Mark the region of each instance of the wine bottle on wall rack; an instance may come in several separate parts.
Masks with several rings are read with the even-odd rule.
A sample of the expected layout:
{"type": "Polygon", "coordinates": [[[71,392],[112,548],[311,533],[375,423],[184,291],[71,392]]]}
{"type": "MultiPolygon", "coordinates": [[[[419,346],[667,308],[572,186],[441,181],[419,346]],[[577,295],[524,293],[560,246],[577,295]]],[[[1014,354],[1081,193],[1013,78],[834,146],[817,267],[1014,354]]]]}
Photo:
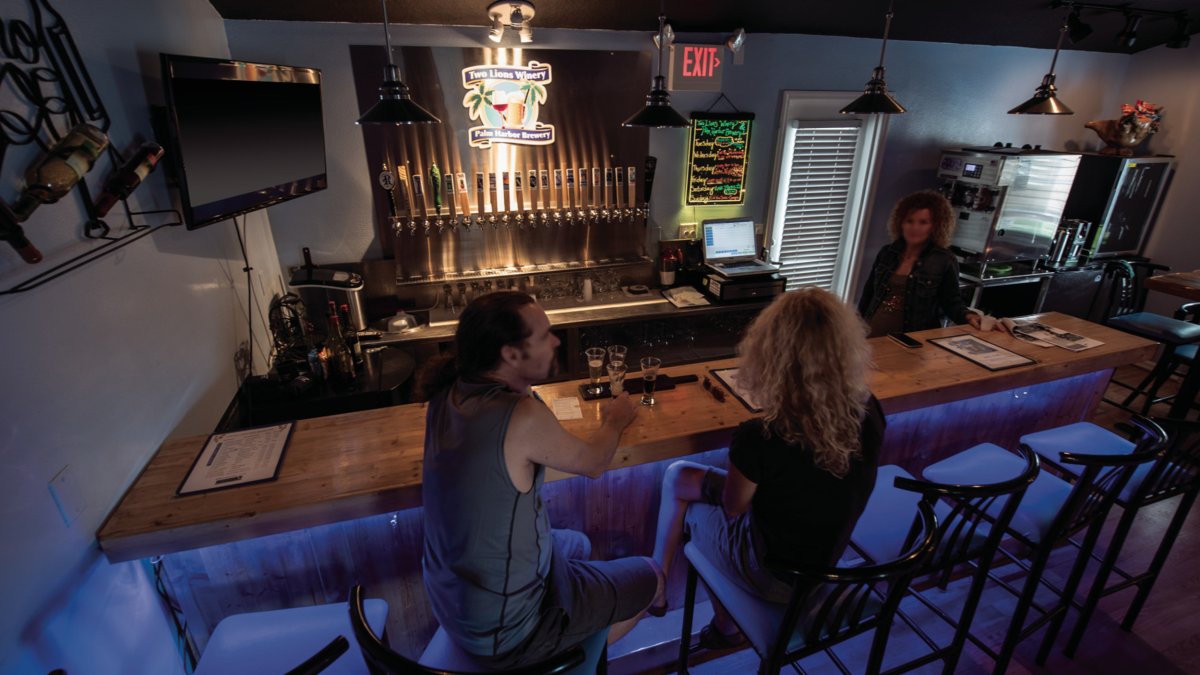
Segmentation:
{"type": "Polygon", "coordinates": [[[108,144],[108,138],[103,131],[89,124],[83,123],[73,128],[30,166],[26,173],[26,185],[12,209],[18,221],[25,221],[39,205],[54,203],[69,193],[72,189],[92,167],[95,161],[108,144]]]}
{"type": "Polygon", "coordinates": [[[156,167],[164,153],[163,146],[153,142],[146,142],[118,169],[108,177],[96,202],[97,215],[104,217],[118,201],[127,198],[156,167]]]}
{"type": "Polygon", "coordinates": [[[25,262],[32,264],[40,262],[42,258],[42,254],[25,236],[23,229],[18,223],[14,215],[5,203],[0,202],[0,239],[12,246],[25,262]]]}

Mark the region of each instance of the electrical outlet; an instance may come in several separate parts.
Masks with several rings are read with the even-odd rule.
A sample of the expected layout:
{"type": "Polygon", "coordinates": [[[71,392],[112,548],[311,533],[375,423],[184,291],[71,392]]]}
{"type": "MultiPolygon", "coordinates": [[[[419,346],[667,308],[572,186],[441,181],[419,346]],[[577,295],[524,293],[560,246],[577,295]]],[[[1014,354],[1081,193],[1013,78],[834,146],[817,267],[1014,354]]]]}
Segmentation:
{"type": "Polygon", "coordinates": [[[66,525],[70,528],[86,510],[87,506],[86,500],[83,494],[83,484],[76,476],[74,472],[68,464],[62,468],[51,480],[48,487],[66,525]]]}
{"type": "Polygon", "coordinates": [[[697,223],[681,223],[678,228],[678,239],[693,240],[697,238],[697,234],[698,228],[697,223]]]}

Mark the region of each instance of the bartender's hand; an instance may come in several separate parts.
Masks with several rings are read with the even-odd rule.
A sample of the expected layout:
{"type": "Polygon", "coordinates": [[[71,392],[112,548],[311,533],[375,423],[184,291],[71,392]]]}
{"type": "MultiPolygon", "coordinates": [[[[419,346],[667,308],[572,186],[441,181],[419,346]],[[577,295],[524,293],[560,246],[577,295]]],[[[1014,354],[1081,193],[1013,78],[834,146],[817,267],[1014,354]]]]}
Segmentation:
{"type": "Polygon", "coordinates": [[[971,325],[971,327],[975,329],[979,329],[981,324],[981,317],[979,314],[972,312],[968,312],[966,317],[967,323],[971,325]]]}
{"type": "Polygon", "coordinates": [[[603,424],[611,425],[618,430],[623,430],[634,420],[638,413],[638,406],[634,405],[627,392],[622,392],[619,396],[613,397],[603,411],[603,424]]]}

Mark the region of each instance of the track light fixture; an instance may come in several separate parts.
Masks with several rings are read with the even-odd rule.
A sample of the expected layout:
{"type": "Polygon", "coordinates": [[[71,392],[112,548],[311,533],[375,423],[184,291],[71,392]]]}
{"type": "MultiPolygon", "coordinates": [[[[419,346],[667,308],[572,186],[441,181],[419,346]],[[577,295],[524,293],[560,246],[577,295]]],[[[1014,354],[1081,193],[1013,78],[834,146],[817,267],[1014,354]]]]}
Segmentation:
{"type": "Polygon", "coordinates": [[[867,83],[863,94],[839,111],[843,114],[898,114],[905,113],[906,109],[889,94],[885,78],[884,59],[890,27],[893,16],[893,2],[889,0],[889,6],[887,11],[879,64],[873,71],[871,79],[867,83]]]}
{"type": "Polygon", "coordinates": [[[1126,13],[1125,25],[1117,36],[1116,41],[1119,46],[1125,49],[1132,49],[1136,43],[1138,30],[1142,17],[1139,15],[1131,13],[1126,13]]]}
{"type": "Polygon", "coordinates": [[[1174,35],[1165,45],[1168,49],[1180,49],[1188,47],[1190,43],[1189,25],[1187,18],[1182,16],[1176,19],[1176,31],[1174,35]]]}
{"type": "Polygon", "coordinates": [[[744,28],[737,28],[730,37],[726,40],[725,45],[734,55],[734,63],[739,66],[743,63],[746,38],[746,32],[744,28]]]}
{"type": "Polygon", "coordinates": [[[1049,72],[1045,75],[1041,84],[1037,88],[1033,97],[1008,111],[1009,114],[1037,114],[1070,115],[1074,112],[1058,99],[1055,84],[1055,69],[1057,58],[1060,52],[1063,40],[1068,30],[1068,22],[1065,18],[1059,32],[1059,36],[1049,72]]]}
{"type": "Polygon", "coordinates": [[[1122,28],[1115,38],[1117,45],[1126,50],[1133,50],[1139,39],[1139,32],[1143,19],[1172,19],[1175,23],[1175,29],[1170,39],[1165,42],[1165,47],[1175,49],[1186,48],[1190,42],[1190,26],[1188,14],[1184,11],[1169,11],[1137,8],[1129,4],[1114,5],[1070,0],[1052,0],[1051,7],[1055,9],[1062,8],[1070,8],[1070,13],[1067,19],[1068,27],[1068,37],[1073,44],[1082,40],[1092,33],[1092,27],[1081,20],[1081,10],[1087,10],[1100,13],[1120,13],[1125,20],[1122,28]]]}
{"type": "Polygon", "coordinates": [[[380,100],[356,121],[357,124],[440,124],[441,120],[412,100],[410,89],[401,81],[398,66],[394,65],[388,27],[387,0],[380,0],[383,7],[383,24],[387,54],[387,63],[384,80],[380,88],[380,100]]]}
{"type": "Polygon", "coordinates": [[[1088,24],[1081,20],[1081,8],[1075,6],[1072,10],[1067,19],[1068,31],[1067,36],[1072,44],[1077,44],[1087,37],[1093,32],[1093,28],[1088,24]]]}
{"type": "Polygon", "coordinates": [[[496,43],[500,43],[506,27],[510,27],[517,32],[521,43],[527,44],[533,41],[533,32],[530,23],[536,12],[534,5],[526,0],[498,0],[487,6],[488,17],[491,23],[488,33],[488,39],[496,43]]]}

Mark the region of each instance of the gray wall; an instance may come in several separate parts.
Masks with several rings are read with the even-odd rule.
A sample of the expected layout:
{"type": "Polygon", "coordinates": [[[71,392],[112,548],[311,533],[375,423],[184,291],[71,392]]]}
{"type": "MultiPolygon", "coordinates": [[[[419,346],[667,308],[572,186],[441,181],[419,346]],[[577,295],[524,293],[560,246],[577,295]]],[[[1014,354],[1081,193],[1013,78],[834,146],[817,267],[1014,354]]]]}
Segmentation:
{"type": "MultiPolygon", "coordinates": [[[[883,224],[892,203],[909,191],[932,186],[939,148],[1004,142],[1040,144],[1048,148],[1098,147],[1082,124],[1118,106],[1118,89],[1131,60],[1126,55],[1064,52],[1057,67],[1062,98],[1078,112],[1074,117],[1009,116],[1005,111],[1030,96],[1049,66],[1051,50],[909,42],[889,43],[887,64],[889,85],[911,112],[890,119],[867,246],[867,260],[886,239],[883,224]]],[[[235,57],[296,63],[323,68],[331,187],[324,194],[271,209],[274,233],[283,266],[299,263],[301,247],[309,246],[322,258],[342,261],[379,257],[370,222],[371,183],[367,174],[349,70],[348,44],[383,44],[380,26],[228,21],[230,51],[235,57]]],[[[846,90],[848,101],[860,91],[878,57],[879,40],[816,36],[750,35],[743,65],[728,68],[723,91],[740,109],[757,114],[744,207],[685,207],[682,200],[686,131],[652,130],[650,152],[659,158],[649,238],[658,239],[657,225],[670,237],[677,223],[746,214],[760,221],[766,217],[782,90],[846,90]]],[[[649,34],[538,29],[538,47],[589,49],[650,49],[649,34]]],[[[392,26],[394,45],[478,46],[485,42],[483,28],[392,26]]],[[[674,94],[673,105],[682,112],[707,109],[717,94],[674,94]]],[[[679,41],[719,41],[723,35],[680,35],[679,41]]],[[[631,82],[631,87],[648,88],[647,83],[631,82]]]]}
{"type": "MultiPolygon", "coordinates": [[[[43,673],[60,666],[72,673],[169,673],[180,668],[166,620],[139,564],[108,565],[96,547],[94,532],[164,438],[210,432],[237,387],[233,356],[246,339],[246,289],[240,251],[230,222],[193,232],[178,228],[164,229],[80,270],[21,295],[0,296],[4,353],[0,363],[3,421],[0,425],[0,561],[0,672],[43,673]],[[47,484],[66,467],[66,494],[82,509],[66,522],[52,498],[47,484]]],[[[113,121],[110,136],[125,151],[151,135],[148,102],[162,99],[157,60],[159,51],[188,51],[213,55],[228,54],[223,22],[205,0],[107,0],[58,0],[53,3],[64,16],[113,121]]],[[[80,236],[83,210],[74,193],[57,204],[42,206],[25,227],[47,258],[39,267],[24,264],[7,245],[0,246],[0,287],[6,288],[45,267],[89,249],[93,244],[80,236]]],[[[264,212],[249,219],[248,244],[258,292],[278,286],[277,258],[264,212]]],[[[5,160],[0,196],[12,201],[30,154],[16,147],[5,160]]],[[[136,204],[150,209],[170,206],[161,171],[135,192],[136,204]]],[[[28,16],[24,0],[1,0],[5,21],[28,16]]],[[[105,159],[87,180],[96,190],[110,167],[105,159]]],[[[255,328],[260,349],[268,344],[262,324],[255,328]]],[[[6,90],[3,108],[16,105],[6,90]]]]}

